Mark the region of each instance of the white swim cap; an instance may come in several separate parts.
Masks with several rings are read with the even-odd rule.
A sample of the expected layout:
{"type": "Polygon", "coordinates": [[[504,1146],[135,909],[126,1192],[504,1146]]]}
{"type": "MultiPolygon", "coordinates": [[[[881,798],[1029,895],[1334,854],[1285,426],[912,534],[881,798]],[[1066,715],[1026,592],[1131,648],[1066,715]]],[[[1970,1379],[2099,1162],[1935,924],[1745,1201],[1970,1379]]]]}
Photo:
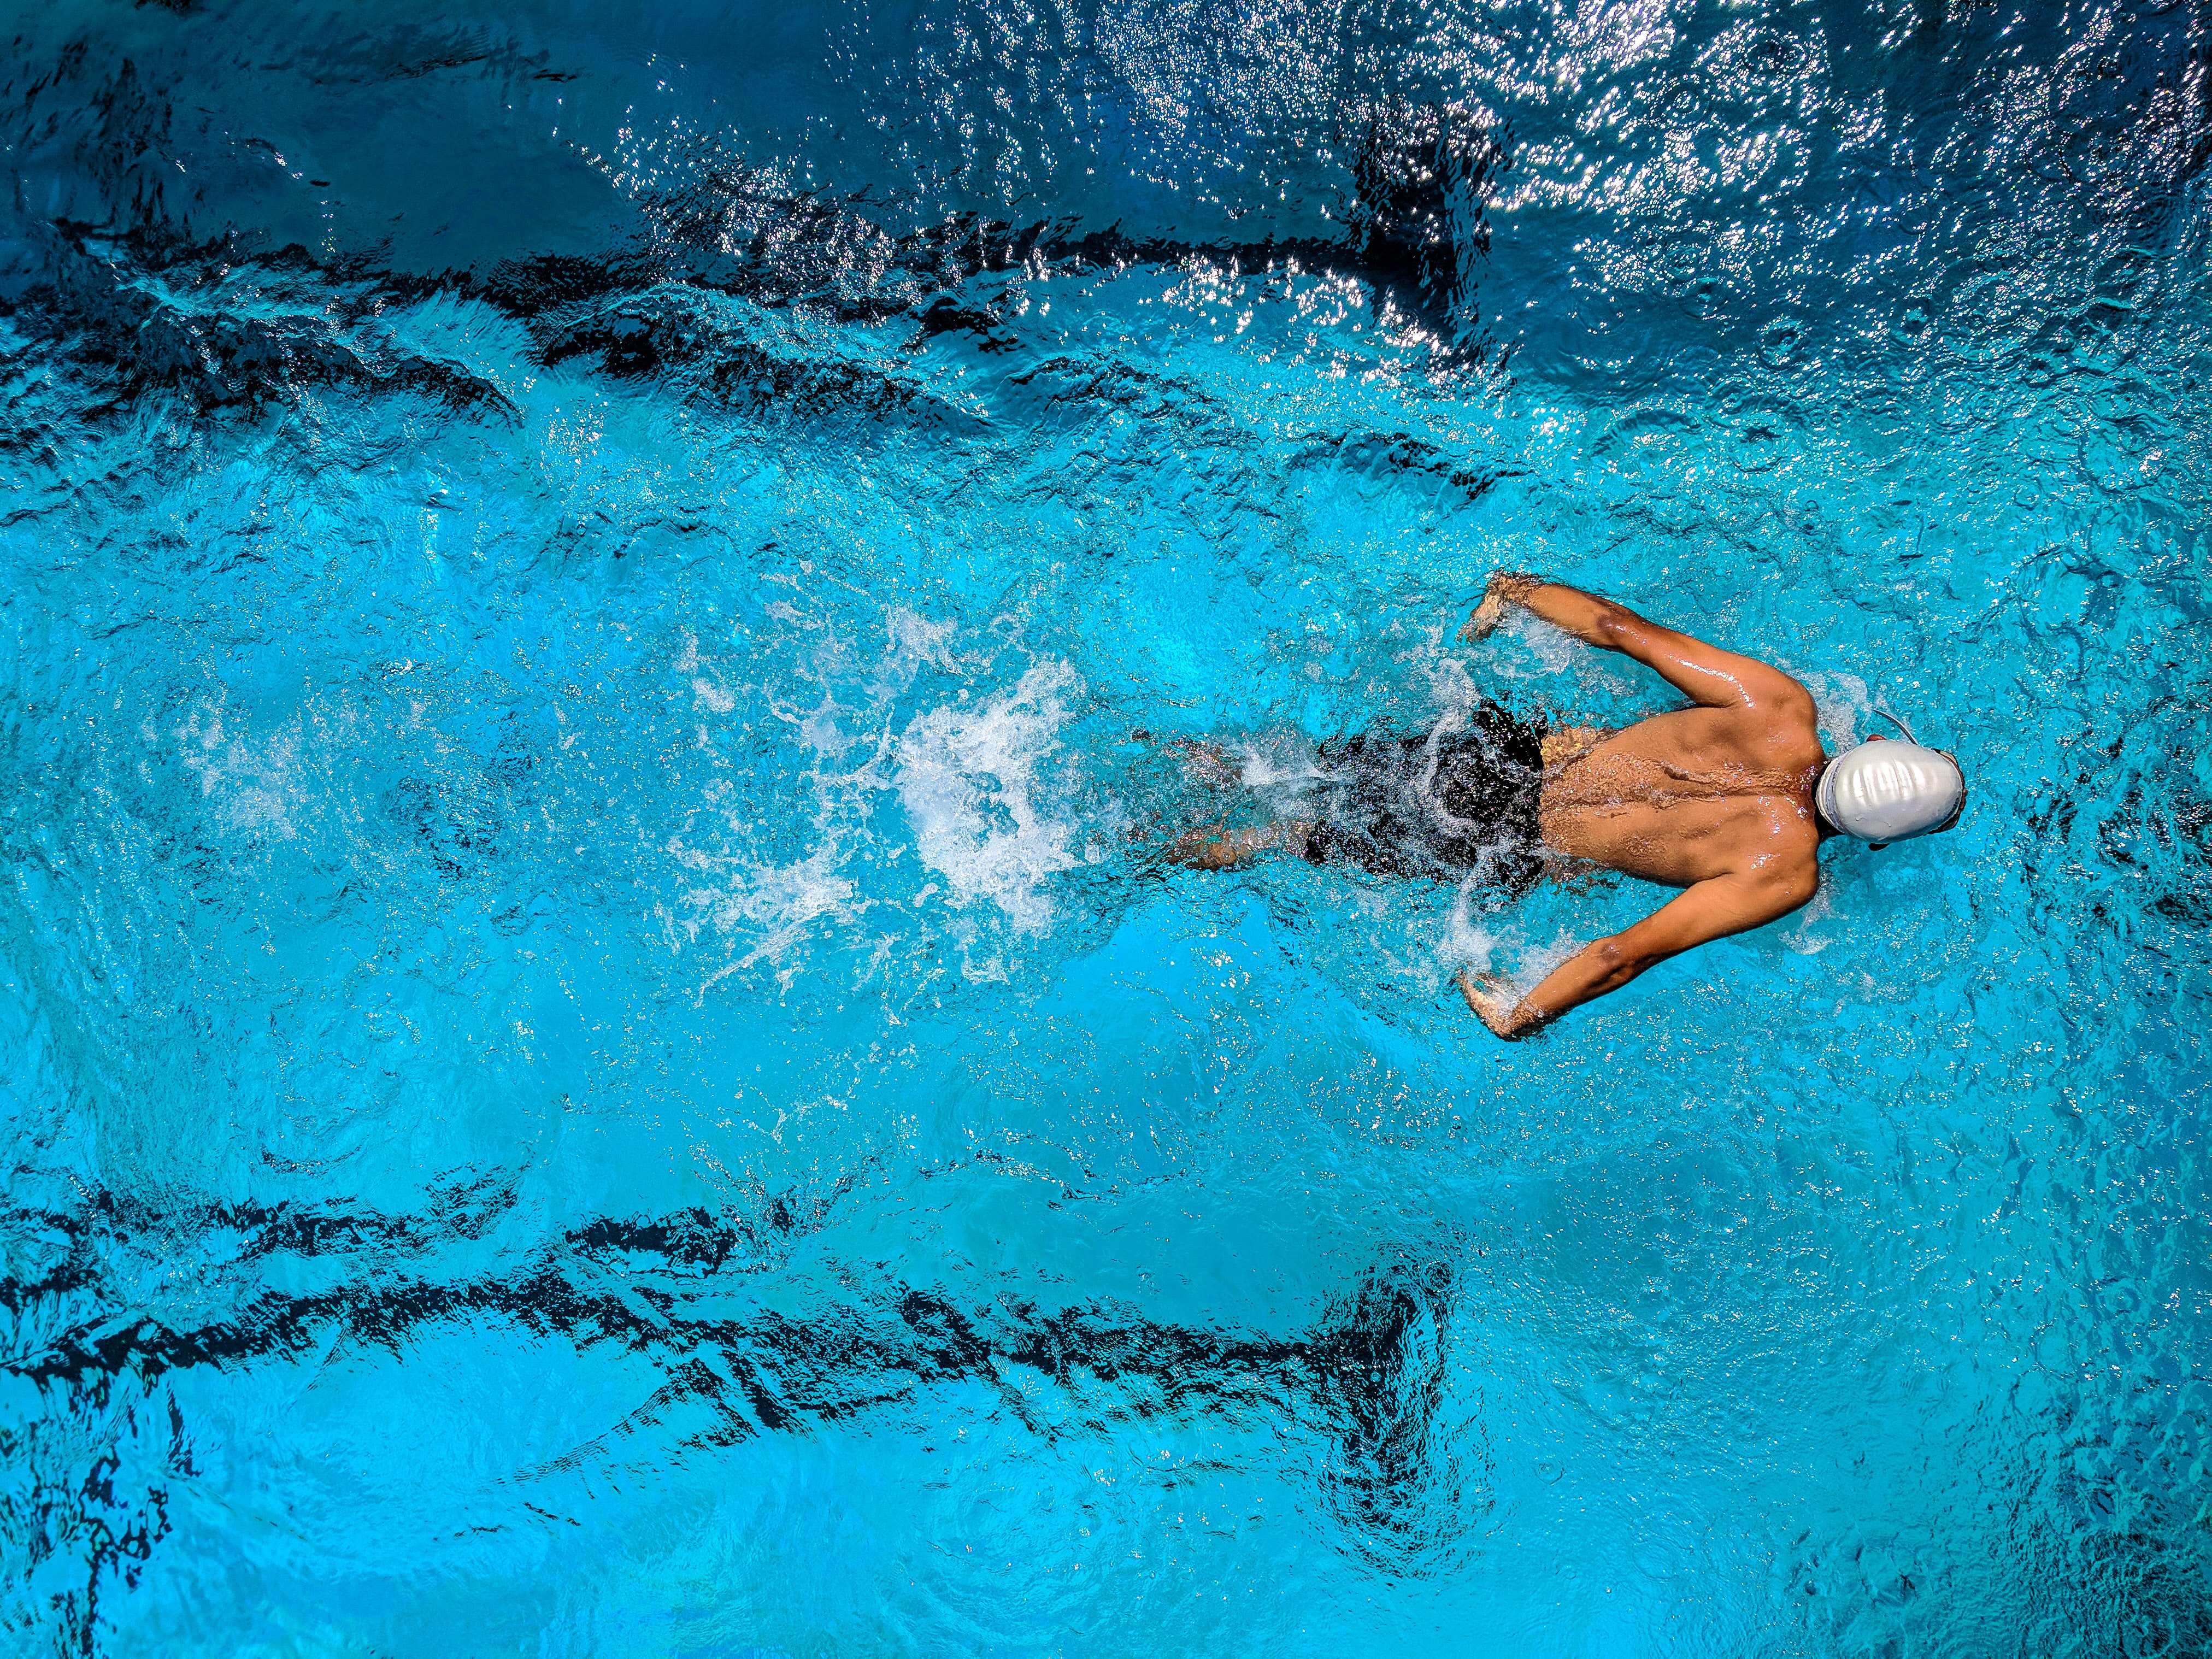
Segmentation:
{"type": "Polygon", "coordinates": [[[1951,757],[1914,742],[1875,739],[1838,756],[1823,771],[1814,793],[1819,814],[1839,830],[1863,840],[1882,843],[1923,836],[1946,825],[1964,805],[1965,784],[1961,770],[1951,757]]]}

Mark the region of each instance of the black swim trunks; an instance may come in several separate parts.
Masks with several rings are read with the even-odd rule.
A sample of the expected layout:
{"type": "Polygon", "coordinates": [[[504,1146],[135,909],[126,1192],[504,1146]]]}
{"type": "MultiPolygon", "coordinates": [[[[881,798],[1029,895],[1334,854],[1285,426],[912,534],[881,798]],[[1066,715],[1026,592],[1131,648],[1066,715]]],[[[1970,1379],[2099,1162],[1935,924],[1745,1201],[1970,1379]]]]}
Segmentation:
{"type": "Polygon", "coordinates": [[[1545,862],[1539,819],[1546,724],[1486,702],[1477,707],[1462,728],[1429,737],[1368,733],[1321,748],[1319,813],[1306,845],[1311,862],[1349,862],[1379,874],[1456,882],[1472,872],[1481,884],[1519,897],[1537,883],[1545,862]]]}

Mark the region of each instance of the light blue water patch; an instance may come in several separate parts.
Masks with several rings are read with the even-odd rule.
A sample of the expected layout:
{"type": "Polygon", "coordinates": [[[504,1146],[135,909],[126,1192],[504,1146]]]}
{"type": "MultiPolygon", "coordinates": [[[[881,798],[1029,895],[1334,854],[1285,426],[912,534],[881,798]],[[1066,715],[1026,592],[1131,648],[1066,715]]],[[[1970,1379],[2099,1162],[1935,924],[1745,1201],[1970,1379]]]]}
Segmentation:
{"type": "Polygon", "coordinates": [[[40,11],[4,71],[14,186],[0,274],[6,381],[0,1094],[7,1115],[0,1622],[25,1652],[125,1654],[2185,1654],[2208,1646],[2204,1096],[2212,757],[2208,734],[2203,51],[2190,10],[1826,14],[1795,8],[1056,8],[328,18],[248,0],[212,9],[40,11]],[[1532,622],[1468,645],[1458,627],[1498,567],[1547,572],[1798,674],[1838,747],[1899,715],[1961,757],[1972,796],[1957,831],[1880,852],[1832,847],[1804,911],[1669,963],[1530,1043],[1494,1042],[1452,985],[1470,964],[1522,978],[1664,897],[1626,879],[1495,895],[1277,859],[1206,876],[1158,852],[1223,812],[1296,811],[1316,742],[1455,721],[1481,699],[1601,724],[1668,706],[1657,681],[1532,622]],[[1180,741],[1218,743],[1260,788],[1242,803],[1207,785],[1180,741]]]}

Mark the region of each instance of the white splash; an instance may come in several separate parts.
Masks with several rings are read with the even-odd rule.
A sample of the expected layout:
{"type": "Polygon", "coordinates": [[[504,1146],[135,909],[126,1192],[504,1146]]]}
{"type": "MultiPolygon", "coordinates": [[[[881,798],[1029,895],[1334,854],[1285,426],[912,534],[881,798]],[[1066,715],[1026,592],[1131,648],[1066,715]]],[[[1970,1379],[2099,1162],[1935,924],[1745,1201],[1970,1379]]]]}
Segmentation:
{"type": "Polygon", "coordinates": [[[1523,642],[1546,672],[1555,674],[1565,672],[1577,665],[1578,641],[1573,635],[1542,618],[1516,607],[1510,611],[1501,630],[1523,642]]]}
{"type": "Polygon", "coordinates": [[[1856,716],[1872,711],[1865,681],[1856,675],[1843,672],[1802,674],[1796,677],[1814,696],[1820,730],[1833,750],[1839,750],[1854,745],[1856,716]]]}
{"type": "Polygon", "coordinates": [[[204,705],[194,710],[176,732],[181,763],[198,777],[204,797],[213,799],[221,826],[233,831],[259,831],[289,840],[298,836],[292,813],[301,793],[301,726],[297,718],[256,740],[236,731],[220,708],[204,705]]]}
{"type": "Polygon", "coordinates": [[[984,897],[1003,910],[1018,933],[1042,933],[1049,926],[1054,907],[1038,884],[1080,861],[1073,846],[1076,825],[1045,816],[1035,798],[1036,764],[1058,746],[1058,732],[1071,717],[1070,701],[1080,694],[1082,683],[1066,663],[1048,659],[1034,665],[1009,694],[973,708],[941,707],[914,719],[899,740],[896,784],[924,862],[945,878],[954,902],[963,905],[984,897]]]}
{"type": "Polygon", "coordinates": [[[1248,790],[1295,797],[1321,777],[1310,744],[1280,733],[1270,733],[1245,740],[1233,750],[1238,780],[1248,790]]]}
{"type": "Polygon", "coordinates": [[[1837,914],[1832,899],[1832,883],[1824,877],[1812,901],[1799,913],[1796,923],[1780,934],[1782,941],[1791,951],[1803,955],[1815,954],[1825,949],[1830,941],[1830,934],[1821,925],[1837,914]]]}
{"type": "MultiPolygon", "coordinates": [[[[1449,715],[1462,716],[1485,699],[1484,690],[1470,671],[1467,659],[1457,655],[1443,655],[1431,658],[1426,665],[1432,702],[1449,715]]],[[[1492,666],[1486,662],[1486,672],[1492,666]]]]}
{"type": "Polygon", "coordinates": [[[788,987],[797,966],[785,962],[785,952],[807,937],[815,921],[826,916],[835,922],[851,922],[866,908],[851,879],[840,873],[841,857],[837,848],[824,844],[804,860],[783,866],[750,866],[725,872],[732,860],[714,857],[672,842],[667,850],[682,864],[697,872],[728,876],[726,884],[692,890],[684,896],[693,912],[684,926],[687,937],[695,941],[703,930],[750,939],[751,949],[712,974],[700,986],[701,994],[723,978],[766,959],[777,967],[779,981],[788,987]]]}
{"type": "Polygon", "coordinates": [[[1462,884],[1437,944],[1436,955],[1447,977],[1455,977],[1463,969],[1480,974],[1488,972],[1500,940],[1471,915],[1470,902],[1474,884],[1471,879],[1462,884]]]}
{"type": "Polygon", "coordinates": [[[905,606],[894,606],[886,612],[887,670],[905,670],[905,678],[911,680],[913,665],[926,663],[949,668],[957,665],[948,642],[955,631],[952,621],[933,622],[905,606]]]}

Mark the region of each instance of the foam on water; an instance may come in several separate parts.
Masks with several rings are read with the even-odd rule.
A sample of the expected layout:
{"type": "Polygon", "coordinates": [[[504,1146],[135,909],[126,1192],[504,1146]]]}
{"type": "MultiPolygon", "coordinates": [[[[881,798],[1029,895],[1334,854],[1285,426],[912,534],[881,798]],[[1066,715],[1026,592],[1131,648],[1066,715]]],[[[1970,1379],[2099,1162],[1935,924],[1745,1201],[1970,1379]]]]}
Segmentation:
{"type": "Polygon", "coordinates": [[[1076,823],[1052,817],[1037,798],[1039,763],[1055,749],[1082,683],[1065,662],[1044,661],[1032,665],[1010,691],[972,709],[943,707],[916,716],[900,737],[896,781],[922,861],[945,878],[952,904],[964,908],[982,898],[1003,911],[1018,933],[1043,933],[1051,923],[1054,902],[1041,885],[1078,862],[1076,823]]]}

